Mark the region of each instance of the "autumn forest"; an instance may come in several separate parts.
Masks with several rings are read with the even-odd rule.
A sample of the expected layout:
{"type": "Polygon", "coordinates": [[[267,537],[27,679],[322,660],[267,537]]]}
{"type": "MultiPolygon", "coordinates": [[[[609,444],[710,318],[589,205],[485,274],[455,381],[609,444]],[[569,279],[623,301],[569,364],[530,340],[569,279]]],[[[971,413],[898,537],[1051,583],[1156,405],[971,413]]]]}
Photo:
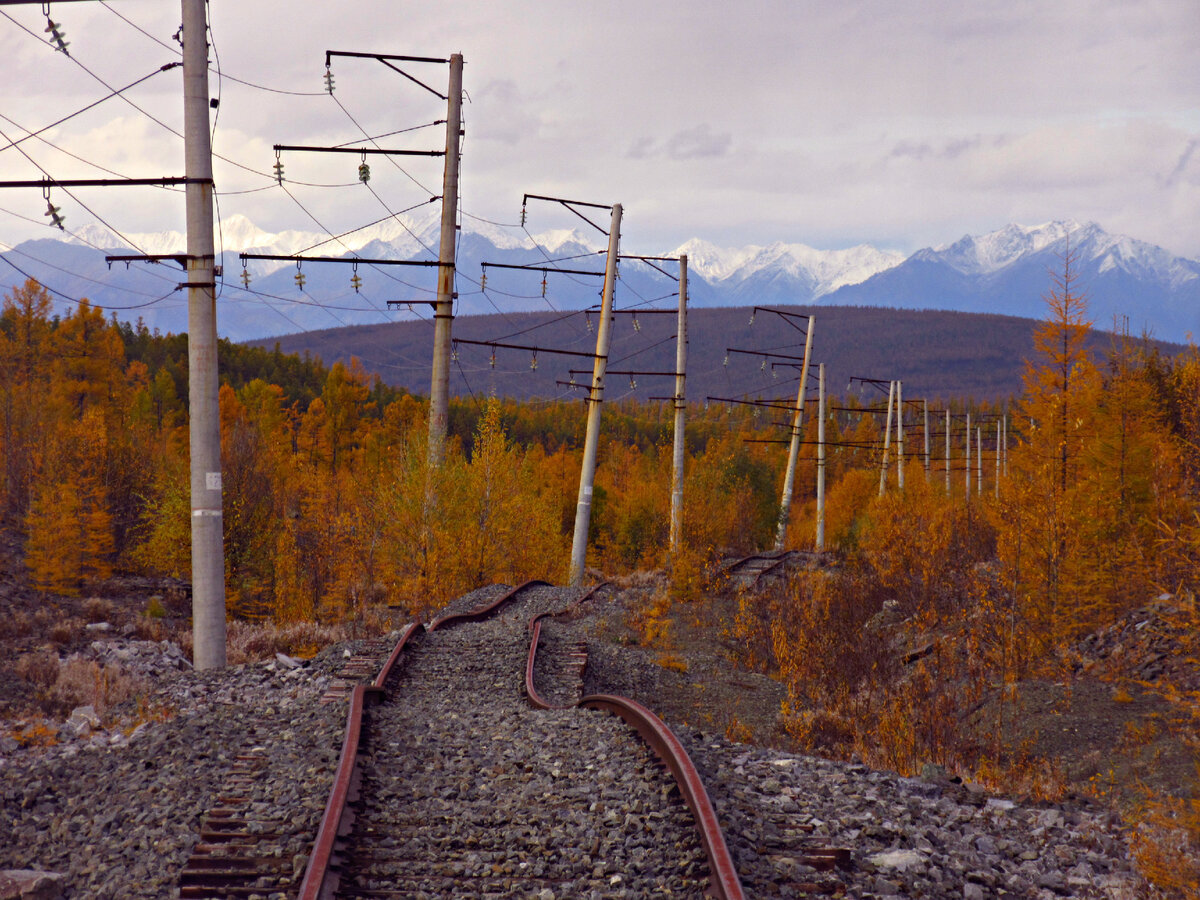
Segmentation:
{"type": "MultiPolygon", "coordinates": [[[[843,755],[853,752],[903,772],[931,759],[980,767],[989,759],[986,733],[968,745],[949,723],[990,691],[1032,676],[1056,677],[1068,662],[1061,649],[1162,594],[1193,642],[1200,626],[1194,601],[1200,569],[1200,350],[1169,358],[1129,335],[1112,336],[1107,353],[1094,354],[1088,310],[1067,258],[1051,282],[1021,395],[1001,404],[973,404],[949,397],[931,415],[981,423],[981,472],[968,494],[961,456],[946,471],[938,437],[927,474],[917,416],[905,444],[906,483],[900,491],[893,463],[880,490],[881,416],[855,413],[860,397],[831,401],[828,419],[826,546],[840,564],[808,572],[760,601],[746,600],[726,628],[746,666],[772,674],[787,686],[787,730],[800,746],[843,755]],[[883,613],[904,624],[903,639],[939,648],[902,672],[903,653],[881,651],[877,635],[883,613]],[[997,465],[997,422],[1006,415],[1007,451],[997,465]]],[[[388,605],[418,616],[481,584],[566,577],[579,474],[584,405],[463,398],[452,403],[450,452],[428,485],[424,399],[385,384],[356,364],[333,364],[222,342],[220,390],[227,606],[230,617],[278,622],[351,620],[388,605]]],[[[3,522],[23,537],[28,575],[41,590],[78,595],[118,572],[188,577],[190,563],[186,336],[165,336],[111,320],[85,302],[64,318],[51,317],[51,296],[32,281],[5,298],[0,321],[0,447],[3,522]]],[[[666,570],[670,587],[636,620],[649,641],[670,644],[668,618],[717,586],[720,559],[768,548],[773,540],[785,453],[750,407],[689,404],[683,548],[672,560],[667,551],[671,472],[670,404],[622,402],[605,409],[587,563],[609,577],[650,569],[666,570]]],[[[816,416],[809,405],[787,545],[811,549],[815,532],[816,416]]]]}

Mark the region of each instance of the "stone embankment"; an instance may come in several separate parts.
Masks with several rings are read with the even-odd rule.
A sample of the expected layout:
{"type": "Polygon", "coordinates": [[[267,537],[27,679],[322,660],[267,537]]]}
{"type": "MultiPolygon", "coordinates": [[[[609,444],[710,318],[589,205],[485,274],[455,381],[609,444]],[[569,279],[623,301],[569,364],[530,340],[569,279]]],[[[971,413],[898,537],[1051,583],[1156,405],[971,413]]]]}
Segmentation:
{"type": "MultiPolygon", "coordinates": [[[[282,876],[263,896],[293,896],[325,801],[341,741],[345,704],[320,701],[353,645],[334,646],[306,663],[288,658],[196,674],[169,645],[99,640],[87,651],[153,678],[156,696],[170,712],[129,730],[107,730],[84,710],[51,747],[20,746],[10,738],[0,739],[0,869],[42,872],[39,897],[175,897],[180,873],[238,757],[252,751],[263,758],[253,796],[257,818],[287,825],[278,837],[282,876]]],[[[1029,805],[986,795],[943,779],[921,780],[732,742],[682,727],[678,731],[707,783],[749,896],[794,898],[837,892],[849,898],[918,897],[970,900],[1004,896],[1047,900],[1064,897],[1126,899],[1151,896],[1129,863],[1124,836],[1112,814],[1078,805],[1029,805]],[[831,870],[814,861],[814,851],[847,850],[848,867],[831,870]]],[[[593,783],[573,780],[579,750],[530,739],[518,695],[524,663],[509,675],[489,670],[479,676],[509,696],[507,711],[488,721],[462,720],[462,731],[486,732],[496,757],[476,767],[466,749],[448,754],[422,742],[414,719],[403,726],[414,768],[449,777],[449,785],[427,802],[429,814],[475,797],[496,805],[506,785],[536,771],[588,815],[600,814],[593,838],[527,834],[532,847],[498,861],[518,872],[550,873],[558,857],[590,857],[588,895],[642,897],[626,876],[652,858],[645,822],[672,819],[672,790],[658,783],[657,766],[601,750],[647,789],[639,795],[616,790],[604,775],[609,760],[591,759],[593,783]],[[603,859],[609,851],[628,862],[610,873],[603,859]]],[[[565,731],[592,741],[601,713],[573,710],[539,715],[563,718],[565,731]]],[[[533,818],[541,780],[508,796],[506,819],[533,818]]],[[[666,881],[678,896],[700,895],[692,856],[666,881]]],[[[634,683],[640,675],[615,671],[621,655],[606,652],[604,665],[588,677],[634,683]]],[[[530,896],[568,898],[548,880],[530,896]]],[[[476,605],[490,593],[485,589],[455,605],[476,605]]],[[[446,645],[471,640],[467,626],[446,645]]],[[[475,651],[464,646],[456,654],[467,665],[475,651]]],[[[565,820],[545,828],[576,826],[565,820]]]]}

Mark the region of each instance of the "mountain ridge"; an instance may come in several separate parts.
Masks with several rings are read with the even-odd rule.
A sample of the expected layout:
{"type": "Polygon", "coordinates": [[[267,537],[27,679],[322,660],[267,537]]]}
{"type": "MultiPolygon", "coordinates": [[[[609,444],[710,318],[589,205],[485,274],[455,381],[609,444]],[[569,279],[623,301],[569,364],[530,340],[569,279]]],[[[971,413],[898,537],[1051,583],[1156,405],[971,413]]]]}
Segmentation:
{"type": "MultiPolygon", "coordinates": [[[[694,237],[663,256],[689,255],[690,302],[697,307],[802,303],[989,312],[1036,318],[1042,314],[1043,297],[1069,248],[1095,324],[1128,323],[1129,330],[1179,342],[1200,331],[1200,263],[1128,236],[1110,234],[1097,224],[1063,219],[1030,226],[1016,224],[905,254],[864,245],[826,251],[785,241],[731,248],[694,237]]],[[[223,336],[244,341],[318,328],[395,321],[388,304],[398,304],[420,318],[434,295],[432,278],[418,270],[360,264],[361,290],[352,289],[348,267],[237,258],[239,253],[432,260],[436,253],[439,207],[430,203],[401,217],[389,217],[338,237],[299,230],[268,232],[239,214],[220,222],[222,279],[217,326],[223,336]]],[[[466,218],[458,247],[458,315],[581,308],[597,304],[602,246],[592,235],[569,228],[539,234],[466,218]],[[507,269],[503,266],[566,268],[596,276],[507,269]]],[[[182,274],[143,264],[109,267],[103,260],[121,242],[100,226],[85,226],[73,238],[28,240],[2,255],[14,265],[0,275],[0,289],[24,281],[16,266],[67,297],[86,297],[124,319],[142,318],[149,327],[172,332],[187,330],[182,274]]],[[[617,305],[629,307],[675,302],[670,264],[656,270],[632,260],[622,262],[617,305]]],[[[184,236],[177,232],[127,236],[139,249],[156,254],[183,253],[184,236]]]]}

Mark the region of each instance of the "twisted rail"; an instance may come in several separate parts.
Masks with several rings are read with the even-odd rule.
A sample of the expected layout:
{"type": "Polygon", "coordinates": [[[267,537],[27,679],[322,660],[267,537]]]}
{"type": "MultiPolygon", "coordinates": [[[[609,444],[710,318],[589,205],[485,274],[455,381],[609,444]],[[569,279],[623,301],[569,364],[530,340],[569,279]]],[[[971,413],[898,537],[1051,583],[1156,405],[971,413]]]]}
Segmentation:
{"type": "Polygon", "coordinates": [[[709,862],[713,894],[721,900],[744,900],[745,894],[710,798],[696,769],[685,749],[673,732],[651,710],[632,700],[621,696],[599,694],[585,697],[579,702],[579,707],[605,710],[621,717],[637,731],[669,768],[696,820],[702,844],[709,862]]]}
{"type": "Polygon", "coordinates": [[[358,772],[358,754],[365,708],[385,695],[384,684],[409,641],[415,634],[432,631],[440,627],[487,618],[522,590],[547,582],[532,580],[515,587],[485,607],[464,613],[446,615],[435,620],[427,626],[416,623],[409,624],[371,685],[356,685],[351,693],[343,745],[333,784],[299,891],[298,900],[327,900],[335,895],[338,877],[333,868],[336,840],[349,833],[355,816],[349,804],[357,790],[358,772]]]}
{"type": "MultiPolygon", "coordinates": [[[[745,895],[733,860],[710,798],[694,765],[682,744],[666,724],[647,708],[630,699],[613,695],[598,694],[582,698],[577,705],[584,708],[604,710],[616,714],[632,726],[668,767],[697,823],[700,839],[709,863],[712,891],[719,900],[744,900],[745,895]]],[[[542,619],[562,614],[571,608],[555,613],[544,613],[534,616],[530,622],[531,640],[526,669],[526,694],[532,706],[541,709],[559,709],[542,698],[533,681],[542,619]]],[[[572,605],[579,605],[603,585],[599,585],[572,605]]]]}

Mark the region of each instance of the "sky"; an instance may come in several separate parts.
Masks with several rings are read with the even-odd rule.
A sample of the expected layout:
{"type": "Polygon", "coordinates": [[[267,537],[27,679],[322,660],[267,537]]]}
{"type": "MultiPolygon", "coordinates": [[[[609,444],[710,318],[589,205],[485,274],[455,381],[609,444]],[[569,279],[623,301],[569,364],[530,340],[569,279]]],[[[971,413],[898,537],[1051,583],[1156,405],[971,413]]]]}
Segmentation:
{"type": "MultiPolygon", "coordinates": [[[[445,102],[375,60],[334,58],[335,96],[323,92],[325,50],[441,57],[464,54],[465,126],[461,196],[465,213],[506,226],[515,234],[525,192],[623,206],[622,251],[666,254],[692,237],[728,247],[786,242],[833,250],[864,243],[906,253],[1017,223],[1073,218],[1200,260],[1200,6],[1193,0],[952,0],[751,0],[747,2],[462,0],[452,3],[210,0],[214,95],[220,97],[214,133],[215,167],[221,217],[242,214],[264,230],[347,231],[440,194],[441,160],[372,158],[370,186],[357,182],[358,156],[284,153],[286,192],[271,178],[276,143],[329,146],[424,125],[378,140],[383,148],[435,149],[444,142],[445,102]]],[[[181,7],[170,0],[52,2],[51,17],[63,27],[72,60],[49,48],[40,5],[0,6],[0,131],[8,142],[91,104],[118,89],[172,61],[181,7]]],[[[130,178],[183,175],[182,129],[181,74],[176,69],[155,75],[123,94],[141,109],[112,98],[42,134],[0,152],[0,179],[107,177],[89,162],[130,178]]],[[[153,188],[118,187],[53,192],[71,230],[100,218],[121,233],[184,229],[183,195],[153,188]]],[[[0,197],[0,245],[48,234],[40,190],[9,188],[0,197]]],[[[530,204],[529,230],[586,226],[556,205],[530,204]]],[[[404,71],[445,92],[445,65],[406,64],[404,71]]]]}

